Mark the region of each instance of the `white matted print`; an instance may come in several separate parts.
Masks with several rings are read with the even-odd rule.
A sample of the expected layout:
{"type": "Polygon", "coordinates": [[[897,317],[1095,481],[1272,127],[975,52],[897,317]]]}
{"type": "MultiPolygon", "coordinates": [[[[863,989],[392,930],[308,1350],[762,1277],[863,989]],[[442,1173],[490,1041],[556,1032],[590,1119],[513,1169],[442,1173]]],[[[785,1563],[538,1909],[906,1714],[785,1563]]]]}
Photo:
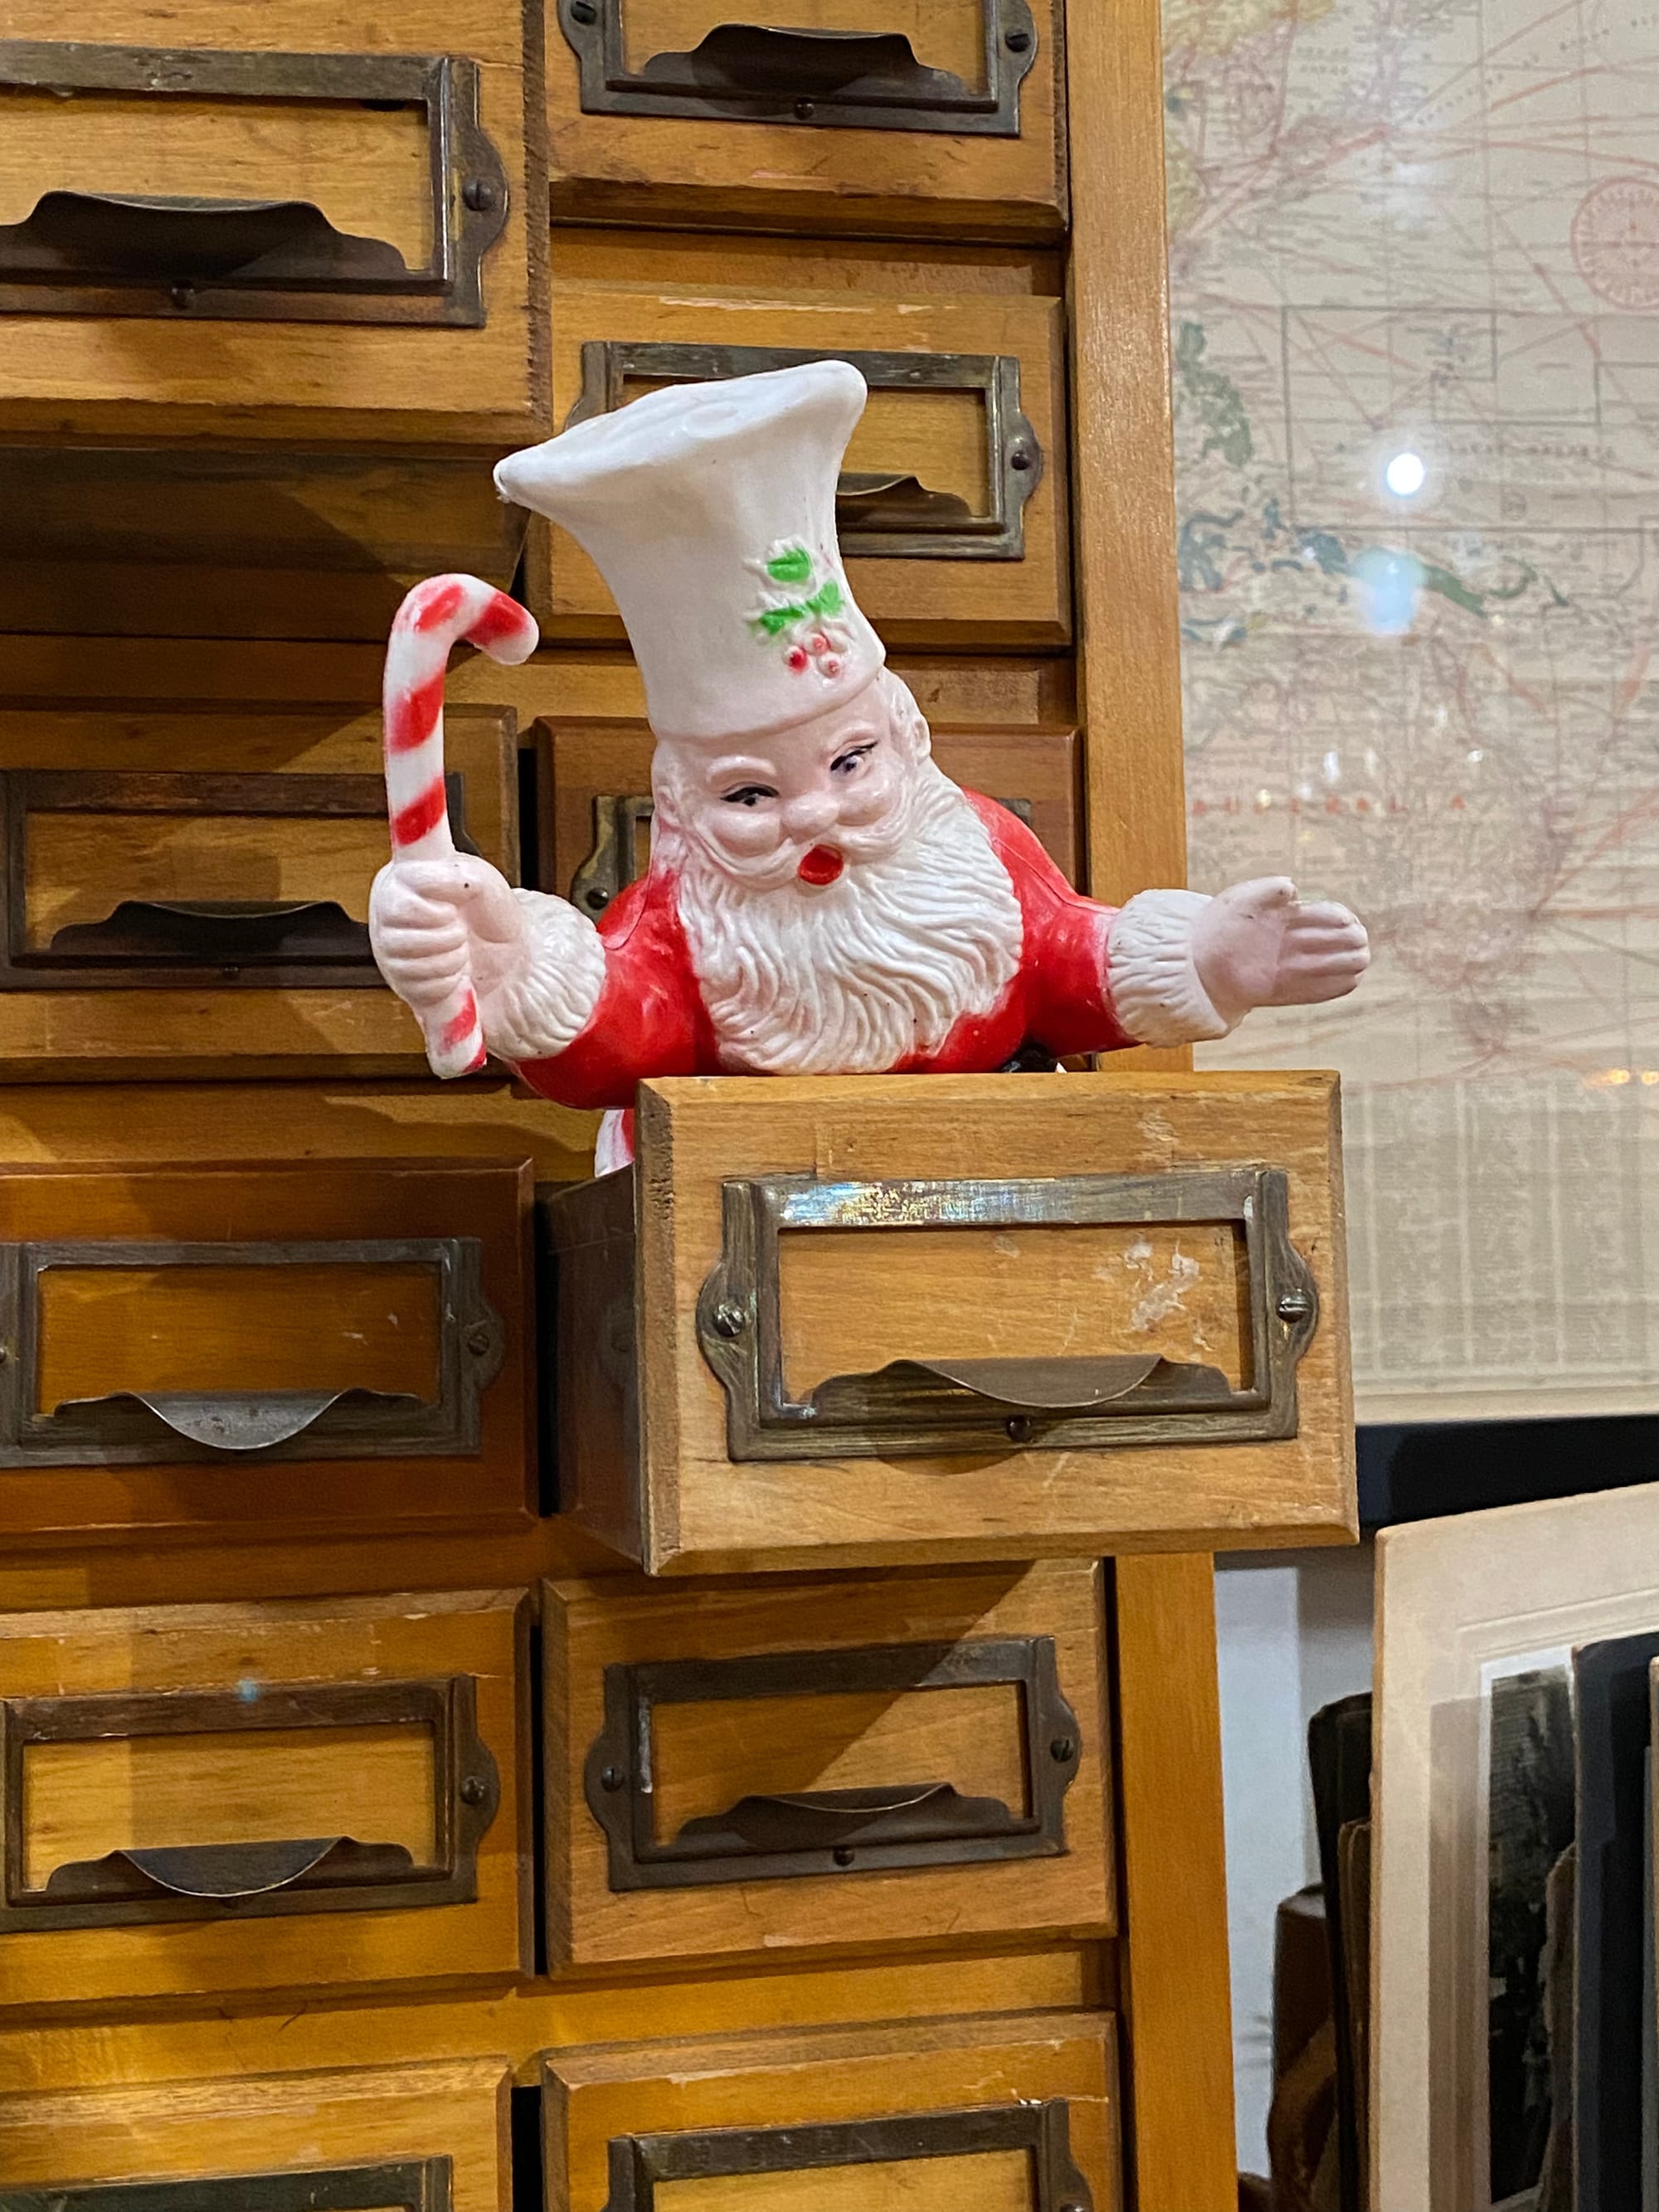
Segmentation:
{"type": "MultiPolygon", "coordinates": [[[[1495,2174],[1488,2149],[1492,2099],[1516,2094],[1493,2075],[1492,1948],[1493,1693],[1498,1691],[1499,1760],[1527,1703],[1550,1716],[1552,1694],[1535,1681],[1577,1644],[1659,1626],[1659,1485],[1413,1524],[1385,1531],[1378,1540],[1376,1771],[1374,1775],[1372,2212],[1486,2212],[1495,2202],[1528,2205],[1531,2188],[1492,2193],[1514,2174],[1507,2144],[1495,2174]]],[[[1511,1757],[1509,1783],[1555,1806],[1543,1826],[1560,1814],[1548,1758],[1517,1776],[1511,1757]]],[[[1498,1814],[1506,1828],[1528,1811],[1507,1785],[1498,1814]]]]}

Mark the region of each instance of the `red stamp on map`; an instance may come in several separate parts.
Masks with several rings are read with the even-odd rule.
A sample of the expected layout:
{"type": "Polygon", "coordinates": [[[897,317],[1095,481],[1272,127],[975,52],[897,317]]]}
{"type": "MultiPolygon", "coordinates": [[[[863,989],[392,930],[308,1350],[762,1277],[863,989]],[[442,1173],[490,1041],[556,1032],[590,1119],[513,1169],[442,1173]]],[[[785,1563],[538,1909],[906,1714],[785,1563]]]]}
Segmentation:
{"type": "Polygon", "coordinates": [[[1592,187],[1581,202],[1572,219],[1571,236],[1575,263],[1591,290],[1615,307],[1626,309],[1659,309],[1659,184],[1643,178],[1620,177],[1605,179],[1592,187]]]}

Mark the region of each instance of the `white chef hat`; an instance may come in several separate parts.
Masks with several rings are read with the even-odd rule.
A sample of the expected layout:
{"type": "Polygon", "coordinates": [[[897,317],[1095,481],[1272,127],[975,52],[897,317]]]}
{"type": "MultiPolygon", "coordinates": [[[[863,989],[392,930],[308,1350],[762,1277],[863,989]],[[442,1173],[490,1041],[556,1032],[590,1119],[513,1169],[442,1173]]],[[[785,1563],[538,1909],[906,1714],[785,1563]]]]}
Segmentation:
{"type": "Polygon", "coordinates": [[[866,403],[866,380],[849,362],[830,359],[735,380],[663,388],[502,460],[494,476],[501,495],[562,525],[596,562],[617,604],[644,679],[650,721],[658,737],[669,742],[767,735],[858,695],[884,665],[884,647],[853,599],[841,561],[835,526],[835,495],[843,453],[866,403]]]}

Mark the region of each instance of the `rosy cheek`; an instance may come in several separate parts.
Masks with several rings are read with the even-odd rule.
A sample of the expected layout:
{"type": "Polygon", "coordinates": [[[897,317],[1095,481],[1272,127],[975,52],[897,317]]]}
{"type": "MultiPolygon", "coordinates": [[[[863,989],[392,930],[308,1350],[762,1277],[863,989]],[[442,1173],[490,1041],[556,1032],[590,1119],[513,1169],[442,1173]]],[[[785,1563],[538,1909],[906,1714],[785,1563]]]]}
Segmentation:
{"type": "Polygon", "coordinates": [[[698,824],[708,842],[736,855],[750,856],[771,851],[780,841],[777,822],[770,810],[720,804],[702,811],[698,824]]]}
{"type": "Polygon", "coordinates": [[[894,781],[890,774],[884,771],[858,778],[848,785],[842,795],[840,808],[841,819],[851,826],[864,825],[880,820],[893,807],[896,793],[894,781]]]}

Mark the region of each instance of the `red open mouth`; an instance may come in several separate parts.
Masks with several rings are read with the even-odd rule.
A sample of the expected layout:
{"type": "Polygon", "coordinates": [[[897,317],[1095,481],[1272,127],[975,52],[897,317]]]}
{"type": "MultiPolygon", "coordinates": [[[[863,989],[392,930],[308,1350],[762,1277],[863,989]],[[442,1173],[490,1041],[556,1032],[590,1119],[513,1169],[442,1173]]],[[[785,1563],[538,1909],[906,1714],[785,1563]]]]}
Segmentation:
{"type": "Polygon", "coordinates": [[[845,866],[843,855],[834,848],[821,844],[810,849],[802,859],[798,866],[798,879],[815,886],[827,885],[836,880],[845,866]]]}

